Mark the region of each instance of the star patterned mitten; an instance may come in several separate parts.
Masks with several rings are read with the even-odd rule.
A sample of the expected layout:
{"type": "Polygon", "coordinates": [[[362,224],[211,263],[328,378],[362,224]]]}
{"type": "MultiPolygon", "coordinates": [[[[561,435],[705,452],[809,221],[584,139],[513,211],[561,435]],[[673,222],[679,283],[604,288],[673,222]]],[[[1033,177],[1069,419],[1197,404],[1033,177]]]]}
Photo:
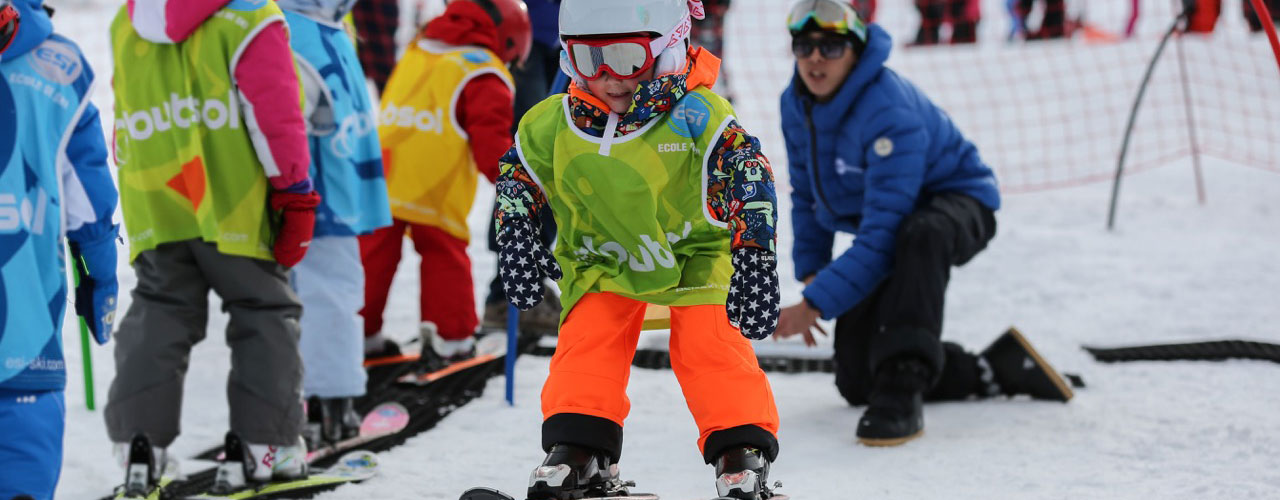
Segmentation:
{"type": "Polygon", "coordinates": [[[562,276],[561,270],[549,251],[541,242],[538,232],[529,219],[524,217],[510,219],[499,228],[497,238],[499,245],[498,253],[500,274],[508,300],[520,310],[530,310],[544,298],[544,278],[559,280],[562,276]]]}
{"type": "Polygon", "coordinates": [[[767,250],[754,247],[741,247],[733,250],[732,257],[734,272],[730,280],[729,292],[726,302],[727,311],[730,323],[741,330],[742,335],[749,339],[758,340],[766,338],[776,330],[780,307],[779,280],[776,270],[776,256],[767,250]]]}

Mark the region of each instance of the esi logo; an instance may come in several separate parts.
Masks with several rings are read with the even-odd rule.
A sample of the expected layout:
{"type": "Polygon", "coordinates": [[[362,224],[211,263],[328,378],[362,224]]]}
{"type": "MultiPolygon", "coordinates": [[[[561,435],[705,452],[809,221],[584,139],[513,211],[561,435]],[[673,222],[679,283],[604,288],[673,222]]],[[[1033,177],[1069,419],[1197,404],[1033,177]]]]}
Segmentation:
{"type": "Polygon", "coordinates": [[[34,50],[35,59],[32,65],[40,75],[50,80],[64,85],[68,85],[76,81],[82,73],[82,67],[79,56],[72,47],[61,42],[50,40],[34,50]]]}
{"type": "Polygon", "coordinates": [[[232,10],[245,12],[258,10],[266,5],[269,0],[232,0],[226,7],[232,10]]]}
{"type": "Polygon", "coordinates": [[[689,93],[681,100],[672,111],[671,118],[668,122],[671,131],[682,137],[693,138],[701,136],[705,131],[711,118],[711,105],[703,96],[696,93],[689,93]]]}

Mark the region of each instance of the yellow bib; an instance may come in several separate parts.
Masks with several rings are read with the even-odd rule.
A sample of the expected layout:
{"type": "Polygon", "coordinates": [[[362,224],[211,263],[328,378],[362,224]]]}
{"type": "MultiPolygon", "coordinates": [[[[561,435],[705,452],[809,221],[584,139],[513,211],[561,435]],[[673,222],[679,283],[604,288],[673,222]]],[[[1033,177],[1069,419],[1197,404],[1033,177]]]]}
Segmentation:
{"type": "Polygon", "coordinates": [[[470,46],[455,46],[429,39],[421,39],[411,44],[391,75],[382,98],[379,132],[383,147],[383,157],[392,215],[398,219],[437,227],[464,241],[470,240],[466,219],[473,203],[479,174],[466,135],[455,113],[457,102],[466,84],[472,79],[485,74],[496,74],[513,90],[512,77],[499,58],[487,49],[470,46]]]}

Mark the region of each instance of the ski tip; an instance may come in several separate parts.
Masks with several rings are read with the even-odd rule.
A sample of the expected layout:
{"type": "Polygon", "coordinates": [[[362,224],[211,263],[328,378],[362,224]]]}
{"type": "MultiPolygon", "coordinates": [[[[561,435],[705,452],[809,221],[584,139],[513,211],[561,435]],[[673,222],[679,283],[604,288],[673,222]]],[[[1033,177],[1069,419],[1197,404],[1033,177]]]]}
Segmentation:
{"type": "Polygon", "coordinates": [[[378,405],[369,411],[364,417],[360,430],[360,435],[378,435],[394,433],[406,427],[410,419],[409,411],[401,404],[397,402],[386,402],[378,405]]]}

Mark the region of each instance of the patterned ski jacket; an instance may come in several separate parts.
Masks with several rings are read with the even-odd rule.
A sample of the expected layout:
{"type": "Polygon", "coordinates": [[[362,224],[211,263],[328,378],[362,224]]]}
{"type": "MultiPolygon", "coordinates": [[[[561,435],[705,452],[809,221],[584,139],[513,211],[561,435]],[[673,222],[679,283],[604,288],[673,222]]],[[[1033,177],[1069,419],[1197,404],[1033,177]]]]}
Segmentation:
{"type": "Polygon", "coordinates": [[[663,75],[638,86],[629,111],[621,116],[609,112],[606,104],[575,84],[567,95],[554,95],[531,110],[521,122],[516,145],[501,159],[495,222],[499,227],[519,217],[537,219],[542,211],[551,209],[559,227],[555,255],[565,273],[562,300],[566,313],[583,293],[609,291],[660,304],[723,303],[731,270],[728,257],[730,248],[755,247],[774,252],[776,219],[773,174],[757,140],[740,126],[727,102],[709,91],[718,76],[720,59],[701,49],[692,50],[684,72],[663,75]],[[634,181],[636,199],[602,198],[606,188],[618,194],[634,181]],[[625,165],[614,179],[580,170],[606,168],[625,165]],[[623,235],[618,229],[650,228],[655,234],[623,235]],[[658,279],[663,266],[680,269],[658,279]],[[635,210],[617,208],[632,202],[635,210]],[[702,250],[688,250],[689,245],[701,245],[702,250]],[[543,187],[552,187],[551,200],[543,187]],[[682,229],[668,226],[691,223],[682,229]],[[559,179],[546,178],[552,170],[559,179]],[[656,198],[658,207],[647,205],[656,198]],[[615,218],[601,214],[613,211],[615,218]]]}
{"type": "Polygon", "coordinates": [[[870,24],[868,45],[845,82],[829,102],[816,103],[796,75],[781,97],[782,126],[787,149],[792,192],[793,256],[797,280],[817,275],[802,293],[828,320],[859,304],[890,272],[897,229],[903,218],[936,192],[962,192],[995,211],[1000,201],[995,175],[947,115],[907,80],[884,66],[893,42],[881,26],[870,24]],[[837,230],[857,235],[855,245],[832,262],[833,236],[837,230]]]}
{"type": "Polygon", "coordinates": [[[64,236],[83,248],[90,245],[116,245],[117,227],[111,220],[119,198],[107,164],[107,152],[98,109],[89,101],[96,78],[76,43],[56,34],[40,0],[18,0],[13,3],[23,18],[17,37],[0,60],[0,154],[0,361],[0,393],[63,390],[66,378],[62,345],[62,324],[68,302],[64,236]]]}

